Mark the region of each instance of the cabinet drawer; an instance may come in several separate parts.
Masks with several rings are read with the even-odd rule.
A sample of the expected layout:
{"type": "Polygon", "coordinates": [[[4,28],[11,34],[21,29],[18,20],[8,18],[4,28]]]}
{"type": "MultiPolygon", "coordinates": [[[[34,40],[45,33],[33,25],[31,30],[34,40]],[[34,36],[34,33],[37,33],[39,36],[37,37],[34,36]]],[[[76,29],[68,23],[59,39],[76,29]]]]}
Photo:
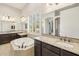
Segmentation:
{"type": "Polygon", "coordinates": [[[42,56],[59,56],[59,55],[52,52],[48,49],[43,47],[42,48],[42,56]]]}
{"type": "Polygon", "coordinates": [[[44,47],[57,54],[60,55],[60,48],[53,46],[43,42],[42,45],[44,47]]]}
{"type": "Polygon", "coordinates": [[[9,43],[11,38],[9,34],[3,34],[1,35],[0,36],[0,44],[2,44],[9,43]]]}
{"type": "Polygon", "coordinates": [[[62,49],[61,52],[61,56],[78,56],[78,55],[68,51],[62,49]]]}
{"type": "Polygon", "coordinates": [[[37,44],[41,45],[41,41],[35,40],[35,44],[37,44]]]}

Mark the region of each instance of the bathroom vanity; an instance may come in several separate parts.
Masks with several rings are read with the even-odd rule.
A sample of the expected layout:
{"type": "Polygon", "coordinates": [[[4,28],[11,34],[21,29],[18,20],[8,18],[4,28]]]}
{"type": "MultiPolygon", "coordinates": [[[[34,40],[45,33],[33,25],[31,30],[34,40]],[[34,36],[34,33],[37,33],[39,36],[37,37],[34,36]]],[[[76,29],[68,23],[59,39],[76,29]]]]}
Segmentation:
{"type": "Polygon", "coordinates": [[[35,56],[78,56],[78,54],[73,53],[64,49],[57,47],[53,45],[51,45],[47,43],[37,40],[35,40],[35,56]]]}
{"type": "Polygon", "coordinates": [[[42,34],[46,34],[47,35],[52,36],[52,38],[49,37],[48,39],[47,36],[43,37],[40,38],[38,35],[39,39],[36,39],[35,37],[35,56],[78,56],[79,54],[79,32],[78,34],[79,30],[79,27],[78,29],[79,26],[78,27],[79,24],[79,19],[78,21],[79,17],[78,15],[79,15],[78,11],[79,13],[78,9],[79,11],[79,4],[74,4],[76,5],[72,5],[59,10],[53,11],[55,12],[51,12],[49,13],[44,15],[44,18],[42,26],[43,26],[42,29],[42,34]],[[64,41],[66,41],[66,38],[69,42],[63,42],[59,39],[55,40],[57,39],[53,38],[53,36],[61,37],[61,38],[65,37],[64,41]],[[78,42],[70,42],[70,40],[72,41],[71,37],[72,38],[75,38],[72,40],[76,40],[77,38],[78,42]],[[50,20],[53,20],[51,22],[53,23],[51,24],[50,24],[50,20]],[[51,25],[53,26],[51,27],[50,25],[51,25]]]}
{"type": "Polygon", "coordinates": [[[11,43],[9,42],[15,39],[23,37],[27,37],[27,33],[26,35],[19,35],[19,34],[15,32],[13,33],[1,33],[0,36],[0,44],[11,43]]]}

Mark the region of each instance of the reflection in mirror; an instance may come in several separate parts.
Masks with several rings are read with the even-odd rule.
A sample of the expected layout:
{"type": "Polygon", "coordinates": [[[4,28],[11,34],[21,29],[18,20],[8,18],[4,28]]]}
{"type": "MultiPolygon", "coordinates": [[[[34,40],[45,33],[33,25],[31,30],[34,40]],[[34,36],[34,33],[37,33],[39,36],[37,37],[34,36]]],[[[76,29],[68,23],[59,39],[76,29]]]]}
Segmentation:
{"type": "Polygon", "coordinates": [[[49,17],[45,19],[45,30],[46,34],[52,34],[53,32],[53,18],[51,17],[49,17]]]}
{"type": "Polygon", "coordinates": [[[25,29],[27,29],[27,24],[25,24],[25,29]]]}
{"type": "Polygon", "coordinates": [[[29,17],[29,25],[28,23],[29,29],[29,33],[33,34],[36,33],[40,33],[40,28],[41,16],[39,13],[35,13],[30,16],[29,17]]]}
{"type": "Polygon", "coordinates": [[[78,38],[79,40],[79,5],[78,3],[78,7],[76,3],[75,5],[72,6],[74,7],[69,7],[69,8],[61,11],[60,14],[61,19],[60,24],[60,36],[62,36],[74,38],[78,38]]]}
{"type": "Polygon", "coordinates": [[[57,17],[55,20],[55,36],[61,36],[59,35],[60,31],[59,33],[60,29],[60,17],[57,17]]]}
{"type": "MultiPolygon", "coordinates": [[[[26,30],[27,28],[27,21],[25,20],[26,21],[21,21],[24,20],[19,17],[15,16],[0,16],[0,32],[7,32],[20,31],[28,31],[26,30]],[[25,24],[26,24],[26,25],[25,26],[25,24]]],[[[25,18],[23,19],[28,19],[26,18],[25,18]]]]}

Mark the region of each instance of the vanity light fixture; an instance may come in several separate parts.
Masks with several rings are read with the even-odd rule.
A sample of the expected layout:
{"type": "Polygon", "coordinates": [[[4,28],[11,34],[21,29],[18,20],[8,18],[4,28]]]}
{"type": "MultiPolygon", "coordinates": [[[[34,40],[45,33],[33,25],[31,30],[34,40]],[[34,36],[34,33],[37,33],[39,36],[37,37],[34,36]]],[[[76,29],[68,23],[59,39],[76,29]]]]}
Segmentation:
{"type": "Polygon", "coordinates": [[[50,6],[54,5],[52,4],[54,3],[49,3],[50,6]]]}
{"type": "Polygon", "coordinates": [[[59,3],[47,3],[48,6],[59,5],[59,3]]]}
{"type": "Polygon", "coordinates": [[[20,17],[22,22],[23,22],[27,19],[23,16],[21,17],[20,17]]]}
{"type": "Polygon", "coordinates": [[[47,6],[52,6],[54,4],[52,3],[47,3],[47,6]]]}
{"type": "Polygon", "coordinates": [[[58,5],[60,3],[55,3],[55,5],[58,5]]]}

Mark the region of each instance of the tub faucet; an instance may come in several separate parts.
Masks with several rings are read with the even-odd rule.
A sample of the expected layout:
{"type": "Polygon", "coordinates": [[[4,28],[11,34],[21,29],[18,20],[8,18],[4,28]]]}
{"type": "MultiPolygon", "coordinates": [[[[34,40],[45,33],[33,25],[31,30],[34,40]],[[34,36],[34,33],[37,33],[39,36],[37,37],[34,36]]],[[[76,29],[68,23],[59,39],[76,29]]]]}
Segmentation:
{"type": "Polygon", "coordinates": [[[21,48],[25,47],[23,46],[25,42],[23,42],[21,48]]]}

